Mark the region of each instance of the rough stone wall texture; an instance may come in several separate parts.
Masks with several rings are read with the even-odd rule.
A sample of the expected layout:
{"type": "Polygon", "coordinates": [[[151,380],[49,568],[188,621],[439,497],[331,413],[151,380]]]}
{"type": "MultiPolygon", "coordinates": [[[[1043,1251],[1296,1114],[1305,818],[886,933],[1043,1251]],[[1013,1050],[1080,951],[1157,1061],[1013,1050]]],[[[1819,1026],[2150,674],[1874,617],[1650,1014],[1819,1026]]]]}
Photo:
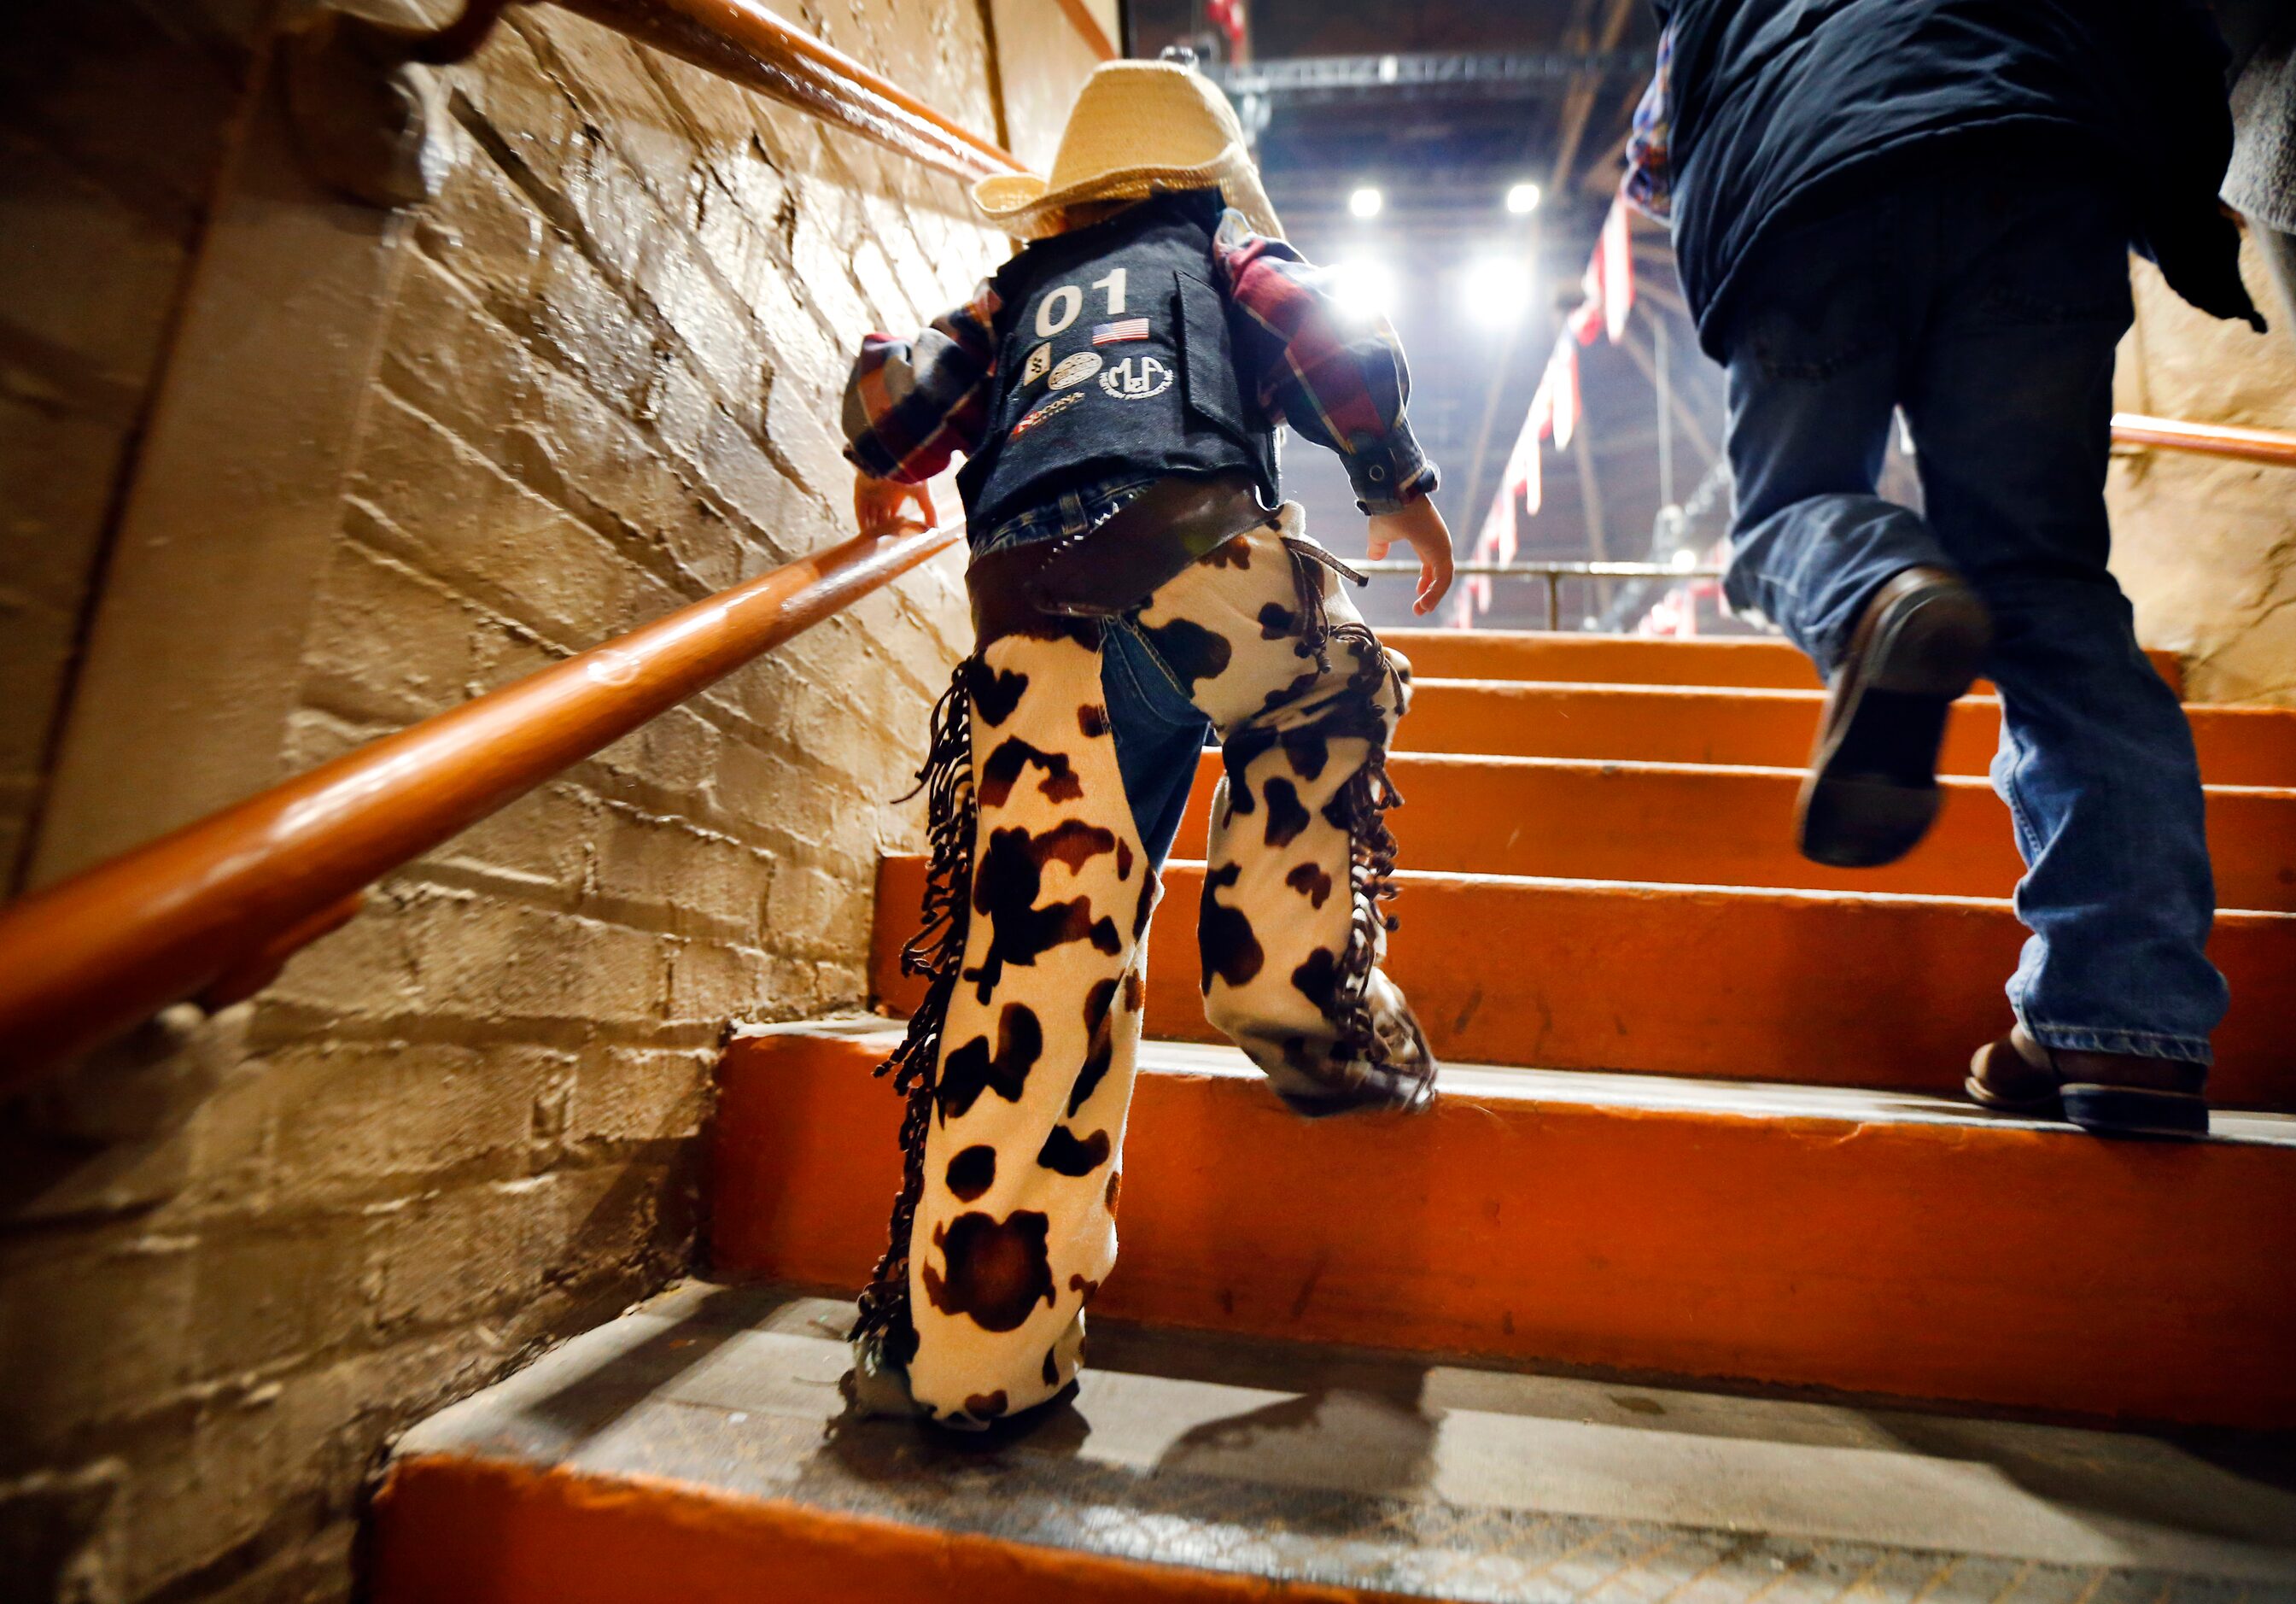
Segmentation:
{"type": "MultiPolygon", "coordinates": [[[[648,1291],[689,1261],[710,1063],[729,1019],[799,1016],[860,1002],[873,865],[914,824],[896,809],[964,624],[955,571],[946,559],[860,604],[387,881],[355,923],[307,952],[256,1002],[144,1039],[6,1110],[0,1138],[0,1595],[99,1600],[332,1599],[348,1592],[358,1489],[381,1444],[411,1419],[648,1291]]],[[[549,9],[520,10],[452,86],[451,168],[443,193],[413,221],[314,620],[291,675],[300,690],[280,740],[282,770],[307,765],[850,531],[834,410],[849,351],[867,328],[910,329],[964,292],[1004,248],[965,218],[959,185],[549,9]]],[[[976,0],[832,0],[788,13],[976,129],[994,130],[986,40],[976,0]]],[[[24,379],[15,325],[4,323],[12,388],[0,403],[51,433],[4,436],[12,483],[37,483],[92,531],[157,332],[81,364],[112,411],[90,423],[24,379]]],[[[62,216],[130,242],[165,232],[107,201],[62,216]]],[[[182,252],[182,228],[147,246],[136,285],[161,284],[182,252]]],[[[42,246],[0,216],[0,264],[17,273],[42,246]]],[[[207,55],[162,30],[149,51],[206,71],[207,55]]],[[[60,195],[85,176],[55,163],[60,195]]]]}
{"type": "Polygon", "coordinates": [[[170,4],[166,0],[18,0],[0,24],[0,481],[9,498],[0,526],[0,895],[14,885],[96,566],[206,208],[207,189],[245,82],[255,0],[170,4]]]}
{"type": "MultiPolygon", "coordinates": [[[[2139,633],[2147,645],[2176,650],[2186,658],[2187,694],[2195,700],[2296,704],[2296,470],[2150,450],[2117,457],[2107,487],[2116,544],[2114,566],[2136,608],[2139,633]]],[[[2181,302],[2149,263],[2136,264],[2137,321],[2120,354],[2115,398],[2120,409],[2196,421],[2296,429],[2296,310],[2274,297],[2251,242],[2243,265],[2252,292],[2275,325],[2268,337],[2203,316],[2181,302]]]]}

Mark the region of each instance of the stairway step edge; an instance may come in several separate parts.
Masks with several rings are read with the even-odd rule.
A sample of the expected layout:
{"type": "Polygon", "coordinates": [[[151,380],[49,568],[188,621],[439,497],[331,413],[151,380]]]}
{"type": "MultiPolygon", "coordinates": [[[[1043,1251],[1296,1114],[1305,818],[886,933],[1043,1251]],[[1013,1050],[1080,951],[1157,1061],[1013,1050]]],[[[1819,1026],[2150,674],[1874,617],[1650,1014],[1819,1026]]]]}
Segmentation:
{"type": "MultiPolygon", "coordinates": [[[[1471,1106],[1564,1106],[1614,1112],[1764,1122],[1830,1123],[1849,1127],[1947,1126],[2001,1135],[2046,1135],[2082,1141],[2098,1140],[2064,1122],[1990,1113],[1957,1099],[1917,1093],[1756,1080],[1707,1080],[1626,1072],[1558,1070],[1445,1063],[1438,1074],[1439,1098],[1471,1106]]],[[[854,1013],[809,1021],[736,1025],[728,1039],[728,1052],[743,1044],[796,1037],[851,1044],[857,1060],[882,1061],[903,1038],[899,1021],[854,1013]]],[[[1260,1073],[1233,1046],[1151,1039],[1141,1042],[1138,1062],[1141,1073],[1258,1082],[1260,1073]]],[[[2210,1144],[2296,1148],[2296,1115],[2212,1109],[2210,1144]]]]}
{"type": "MultiPolygon", "coordinates": [[[[1657,700],[1721,697],[1820,705],[1829,693],[1824,689],[1766,687],[1707,686],[1664,683],[1454,678],[1414,675],[1411,682],[1414,692],[1435,688],[1483,691],[1511,690],[1522,695],[1562,695],[1592,692],[1657,700]]],[[[2243,703],[2181,702],[2185,714],[2236,715],[2296,720],[2296,707],[2243,703]]],[[[1970,695],[1956,699],[1956,705],[1999,708],[1998,695],[1970,695]]]]}
{"type": "MultiPolygon", "coordinates": [[[[2013,913],[2013,902],[2010,898],[1907,892],[1869,892],[1704,884],[1691,882],[1595,879],[1457,871],[1398,869],[1391,876],[1398,884],[1604,894],[1632,893],[1650,899],[1725,899],[1742,903],[1764,901],[1804,906],[1917,906],[2013,913]]],[[[2217,923],[2271,927],[2296,926],[2296,911],[2219,909],[2217,923]]],[[[1168,860],[1165,870],[1203,871],[1203,860],[1176,858],[1168,860]]],[[[921,853],[891,853],[887,860],[922,861],[921,853]]]]}
{"type": "MultiPolygon", "coordinates": [[[[1430,689],[1513,690],[1525,695],[1563,695],[1594,692],[1660,699],[1726,697],[1813,704],[1822,703],[1827,694],[1824,689],[1769,687],[1710,686],[1633,681],[1547,680],[1462,678],[1414,675],[1411,683],[1414,692],[1430,689]]],[[[1997,705],[1997,696],[1970,696],[1961,701],[1997,705]]]]}
{"type": "Polygon", "coordinates": [[[398,1525],[402,1477],[468,1469],[545,1493],[573,1478],[606,1490],[620,1519],[655,1499],[676,1535],[709,1543],[714,1524],[676,1521],[685,1500],[798,1509],[879,1534],[892,1526],[995,1542],[1008,1555],[1064,1554],[1154,1566],[1187,1598],[1186,1579],[1272,1577],[1442,1599],[1589,1596],[1639,1557],[1692,1562],[1705,1597],[1739,1602],[1797,1575],[1799,1596],[1905,1604],[1952,1572],[1958,1590],[1984,1575],[2054,1596],[2168,1596],[2174,1578],[2251,1584],[2275,1600],[2296,1597],[2296,1493],[2223,1468],[2169,1438],[2072,1425],[1952,1417],[1891,1405],[1445,1362],[1427,1356],[1095,1323],[1093,1358],[1074,1405],[989,1441],[940,1437],[899,1420],[841,1423],[829,1445],[850,1304],[785,1287],[685,1282],[563,1344],[512,1378],[418,1424],[396,1444],[380,1512],[388,1559],[416,1552],[425,1534],[398,1525]],[[2056,1467],[2047,1485],[2020,1473],[2035,1463],[2056,1467]],[[1831,1574],[1834,1596],[1808,1591],[1831,1574]]]}
{"type": "MultiPolygon", "coordinates": [[[[1406,766],[1425,769],[1488,769],[1525,773],[1603,773],[1606,775],[1758,779],[1800,782],[1807,772],[1804,768],[1769,764],[1714,763],[1619,758],[1552,757],[1533,754],[1406,751],[1392,751],[1388,760],[1390,769],[1406,766]]],[[[2210,796],[2278,798],[2296,802],[2296,787],[2206,783],[2202,790],[2210,796]]],[[[1942,789],[1991,793],[1991,781],[1981,775],[1939,774],[1936,781],[1942,789]]],[[[1218,748],[1206,748],[1207,755],[1217,757],[1218,748]]]]}

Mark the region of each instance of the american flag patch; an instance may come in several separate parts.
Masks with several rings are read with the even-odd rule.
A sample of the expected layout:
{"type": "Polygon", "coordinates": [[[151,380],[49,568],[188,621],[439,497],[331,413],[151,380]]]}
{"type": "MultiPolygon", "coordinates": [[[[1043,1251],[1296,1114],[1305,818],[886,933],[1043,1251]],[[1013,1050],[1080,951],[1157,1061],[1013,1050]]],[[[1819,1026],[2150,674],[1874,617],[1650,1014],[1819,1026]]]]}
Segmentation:
{"type": "Polygon", "coordinates": [[[1095,326],[1091,338],[1093,346],[1147,339],[1150,334],[1150,325],[1147,317],[1138,317],[1095,326]]]}

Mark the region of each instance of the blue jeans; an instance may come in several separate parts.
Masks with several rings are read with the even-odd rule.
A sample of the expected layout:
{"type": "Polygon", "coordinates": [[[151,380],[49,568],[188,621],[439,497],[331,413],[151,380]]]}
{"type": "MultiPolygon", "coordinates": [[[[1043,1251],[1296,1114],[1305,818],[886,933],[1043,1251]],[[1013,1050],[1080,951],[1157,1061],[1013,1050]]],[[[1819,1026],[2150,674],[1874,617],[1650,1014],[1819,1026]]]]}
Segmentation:
{"type": "Polygon", "coordinates": [[[2111,539],[2103,498],[2114,348],[2131,320],[2127,221],[2110,193],[2007,160],[1904,178],[1768,241],[1726,330],[1729,453],[1738,498],[1726,591],[1734,609],[1767,617],[1833,678],[1866,600],[1890,576],[1915,564],[1957,569],[1993,610],[1997,637],[1985,671],[2000,688],[2004,728],[1991,780],[2008,804],[2028,871],[2016,892],[2017,914],[2032,933],[2007,995],[2030,1033],[2054,1048],[2210,1063],[2209,1035],[2225,1014],[2227,988],[2203,952],[2215,906],[2194,744],[2179,704],[2137,647],[2129,605],[2106,566],[2111,539]],[[1902,409],[1915,444],[1926,515],[1874,496],[1894,407],[1902,409]]]}
{"type": "MultiPolygon", "coordinates": [[[[1212,734],[1211,721],[1182,694],[1131,620],[1117,619],[1107,623],[1103,644],[1103,689],[1125,792],[1152,867],[1160,871],[1169,854],[1193,785],[1200,754],[1212,734]]],[[[1085,531],[1110,517],[1156,481],[1114,480],[1081,486],[1052,502],[1010,520],[972,544],[975,556],[1013,546],[1085,531]]]]}

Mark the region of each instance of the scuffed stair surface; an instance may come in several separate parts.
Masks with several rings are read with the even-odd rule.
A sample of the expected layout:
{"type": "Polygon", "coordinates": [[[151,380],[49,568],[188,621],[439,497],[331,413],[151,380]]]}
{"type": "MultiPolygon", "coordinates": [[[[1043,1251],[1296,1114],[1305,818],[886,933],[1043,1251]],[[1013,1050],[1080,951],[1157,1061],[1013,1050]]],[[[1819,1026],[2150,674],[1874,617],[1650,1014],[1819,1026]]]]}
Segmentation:
{"type": "Polygon", "coordinates": [[[1642,1601],[2092,1604],[2296,1600],[2296,1444],[2283,1437],[2190,1442],[1455,1367],[1413,1358],[1097,1325],[1081,1394],[1027,1432],[954,1443],[906,1422],[838,1423],[848,1303],[792,1292],[695,1284],[675,1288],[413,1430],[399,1445],[377,1507],[378,1604],[576,1604],[607,1600],[1275,1598],[1642,1601]]]}
{"type": "MultiPolygon", "coordinates": [[[[1160,1327],[1685,1376],[2149,1421],[2296,1428],[2296,1302],[2285,1270],[2296,1258],[2296,1116],[2222,1115],[2209,1142],[2147,1146],[2103,1141],[2059,1124],[1987,1115],[1957,1099],[1845,1089],[1447,1065],[1427,1114],[1305,1122],[1287,1113],[1236,1049],[1151,1041],[1142,1047],[1119,1211],[1122,1255],[1095,1310],[1160,1327]]],[[[885,1021],[775,1027],[734,1039],[721,1063],[712,1144],[711,1263],[722,1275],[789,1284],[859,1286],[883,1247],[887,1205],[898,1186],[900,1099],[871,1073],[897,1039],[885,1021]]]]}
{"type": "MultiPolygon", "coordinates": [[[[1790,826],[1804,771],[1799,769],[1430,753],[1400,753],[1387,767],[1405,802],[1388,817],[1400,843],[1398,862],[1412,870],[1572,879],[2008,898],[2022,874],[2008,810],[1982,778],[1947,776],[1940,784],[1944,809],[1929,835],[1902,861],[1878,868],[1841,868],[1813,863],[1796,851],[1790,826]]],[[[2211,856],[2220,908],[2296,912],[2296,790],[2211,786],[2206,794],[2211,856]]],[[[1174,850],[1182,861],[1204,857],[1221,755],[1205,752],[1174,850]]]]}
{"type": "MultiPolygon", "coordinates": [[[[1399,925],[1385,968],[1411,998],[1439,1055],[1487,1064],[1818,1082],[1959,1093],[1972,1051],[2013,1023],[2001,984],[2016,968],[2027,935],[2007,900],[1551,878],[1404,869],[1394,876],[1399,925]]],[[[2296,967],[2296,913],[2222,911],[2208,950],[2232,986],[2232,1010],[2216,1035],[2210,1097],[2223,1106],[2296,1110],[2296,1013],[2286,1003],[2296,967]]],[[[1203,1015],[1196,937],[1204,866],[1171,862],[1150,931],[1146,1021],[1152,1034],[1217,1041],[1203,1015]]],[[[904,1013],[923,994],[922,980],[901,974],[898,955],[915,929],[927,868],[922,858],[891,855],[881,860],[871,980],[875,997],[904,1013]]]]}
{"type": "MultiPolygon", "coordinates": [[[[1416,678],[1412,712],[1398,728],[1398,751],[1795,768],[1806,761],[1825,697],[1816,690],[1547,681],[1449,679],[1416,678]]],[[[2296,786],[2296,709],[2231,704],[2187,704],[2203,779],[2209,785],[2296,786]]],[[[1998,699],[1971,695],[1955,703],[1939,760],[1940,773],[1984,776],[1999,741],[1998,699]]]]}
{"type": "MultiPolygon", "coordinates": [[[[1382,628],[1382,640],[1407,654],[1418,677],[1815,689],[1821,683],[1808,658],[1787,640],[1775,637],[1648,637],[1596,633],[1382,628]]],[[[2146,654],[2165,681],[2182,695],[2180,662],[2173,652],[2152,651],[2146,654]]]]}
{"type": "MultiPolygon", "coordinates": [[[[1444,1098],[1468,1102],[1483,1098],[1625,1110],[1686,1112],[1731,1119],[1826,1120],[1860,1128],[1883,1123],[1952,1126],[1999,1133],[2057,1132],[2080,1152],[2173,1155],[2194,1150],[2194,1145],[2109,1144],[2079,1133],[2069,1123],[1988,1112],[1960,1098],[1779,1081],[1712,1081],[1606,1071],[1586,1072],[1447,1063],[1439,1071],[1439,1088],[1444,1098]]],[[[851,1043],[872,1064],[889,1055],[903,1038],[902,1022],[865,1014],[843,1014],[817,1019],[735,1026],[728,1043],[764,1043],[782,1038],[851,1043]]],[[[1262,1079],[1239,1050],[1226,1044],[1151,1038],[1141,1042],[1139,1064],[1144,1073],[1223,1081],[1259,1089],[1262,1079]]],[[[2197,1146],[2224,1145],[2296,1149],[2296,1114],[2211,1109],[2211,1137],[2197,1146]]],[[[1292,1123],[1308,1133],[1374,1123],[1407,1133],[1418,1121],[1379,1119],[1292,1123]]],[[[898,1098],[882,1099],[898,1113],[898,1098]]]]}

